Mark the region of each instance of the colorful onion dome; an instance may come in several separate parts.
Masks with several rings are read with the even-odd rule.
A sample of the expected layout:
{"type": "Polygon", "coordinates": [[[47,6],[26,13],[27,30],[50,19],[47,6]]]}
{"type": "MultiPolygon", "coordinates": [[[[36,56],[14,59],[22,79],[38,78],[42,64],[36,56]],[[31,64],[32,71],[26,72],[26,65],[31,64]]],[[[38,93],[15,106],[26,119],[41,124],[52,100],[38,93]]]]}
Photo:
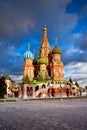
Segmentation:
{"type": "Polygon", "coordinates": [[[61,54],[62,53],[59,47],[56,45],[52,51],[52,54],[61,54]]]}
{"type": "Polygon", "coordinates": [[[47,64],[47,60],[43,57],[39,58],[41,59],[38,59],[39,64],[47,64]]]}
{"type": "Polygon", "coordinates": [[[24,59],[32,59],[33,61],[34,57],[34,54],[28,50],[28,52],[27,50],[24,54],[24,59]]]}

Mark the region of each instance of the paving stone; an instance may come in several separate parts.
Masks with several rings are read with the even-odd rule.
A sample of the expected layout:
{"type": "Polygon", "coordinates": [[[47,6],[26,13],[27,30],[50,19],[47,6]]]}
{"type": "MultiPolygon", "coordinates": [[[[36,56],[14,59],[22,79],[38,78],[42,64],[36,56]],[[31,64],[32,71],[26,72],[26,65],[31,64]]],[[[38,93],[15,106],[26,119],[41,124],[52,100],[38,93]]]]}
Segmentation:
{"type": "Polygon", "coordinates": [[[33,101],[18,102],[14,103],[0,103],[0,130],[87,130],[87,101],[70,101],[66,102],[64,101],[60,102],[56,100],[52,101],[51,100],[47,101],[35,101],[31,100],[33,101]]]}

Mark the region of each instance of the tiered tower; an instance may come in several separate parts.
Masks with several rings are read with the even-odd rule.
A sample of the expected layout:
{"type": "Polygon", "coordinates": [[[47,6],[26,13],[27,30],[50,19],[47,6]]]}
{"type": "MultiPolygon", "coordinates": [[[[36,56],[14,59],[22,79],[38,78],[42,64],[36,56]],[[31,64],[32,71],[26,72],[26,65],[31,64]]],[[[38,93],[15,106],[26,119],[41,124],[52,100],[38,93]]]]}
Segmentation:
{"type": "Polygon", "coordinates": [[[51,76],[53,80],[60,81],[64,81],[64,76],[63,71],[64,67],[63,63],[60,58],[61,54],[61,51],[59,47],[58,46],[57,44],[52,51],[52,57],[51,70],[51,76]]]}
{"type": "Polygon", "coordinates": [[[25,52],[24,55],[24,64],[23,73],[23,77],[24,79],[27,75],[31,81],[34,77],[34,69],[33,62],[34,56],[29,50],[25,52]]]}
{"type": "Polygon", "coordinates": [[[48,54],[50,53],[51,49],[48,41],[47,34],[47,28],[45,26],[43,29],[43,37],[41,45],[39,52],[39,54],[38,59],[44,57],[47,61],[48,63],[48,54]]]}
{"type": "Polygon", "coordinates": [[[48,76],[48,70],[47,70],[49,62],[49,54],[51,50],[48,40],[47,35],[47,29],[45,26],[43,29],[43,37],[42,41],[39,52],[38,58],[39,66],[39,71],[41,76],[42,74],[43,78],[47,78],[48,76]]]}

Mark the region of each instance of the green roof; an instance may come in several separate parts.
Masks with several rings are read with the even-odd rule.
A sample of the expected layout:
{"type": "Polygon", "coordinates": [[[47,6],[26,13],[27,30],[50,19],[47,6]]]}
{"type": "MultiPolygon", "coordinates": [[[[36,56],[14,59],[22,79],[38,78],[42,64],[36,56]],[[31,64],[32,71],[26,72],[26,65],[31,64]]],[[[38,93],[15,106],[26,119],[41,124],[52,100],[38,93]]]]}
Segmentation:
{"type": "Polygon", "coordinates": [[[47,60],[43,57],[42,57],[38,60],[39,64],[47,64],[47,60]]]}

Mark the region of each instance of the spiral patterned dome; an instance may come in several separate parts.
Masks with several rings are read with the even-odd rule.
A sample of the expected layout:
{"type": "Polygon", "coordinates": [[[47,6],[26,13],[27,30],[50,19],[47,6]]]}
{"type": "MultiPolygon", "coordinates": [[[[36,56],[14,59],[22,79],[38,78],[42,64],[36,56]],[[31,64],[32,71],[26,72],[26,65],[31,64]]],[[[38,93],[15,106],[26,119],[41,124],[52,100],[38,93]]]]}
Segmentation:
{"type": "Polygon", "coordinates": [[[33,61],[34,57],[34,54],[28,50],[28,52],[27,50],[24,54],[24,59],[32,59],[33,61]]]}

